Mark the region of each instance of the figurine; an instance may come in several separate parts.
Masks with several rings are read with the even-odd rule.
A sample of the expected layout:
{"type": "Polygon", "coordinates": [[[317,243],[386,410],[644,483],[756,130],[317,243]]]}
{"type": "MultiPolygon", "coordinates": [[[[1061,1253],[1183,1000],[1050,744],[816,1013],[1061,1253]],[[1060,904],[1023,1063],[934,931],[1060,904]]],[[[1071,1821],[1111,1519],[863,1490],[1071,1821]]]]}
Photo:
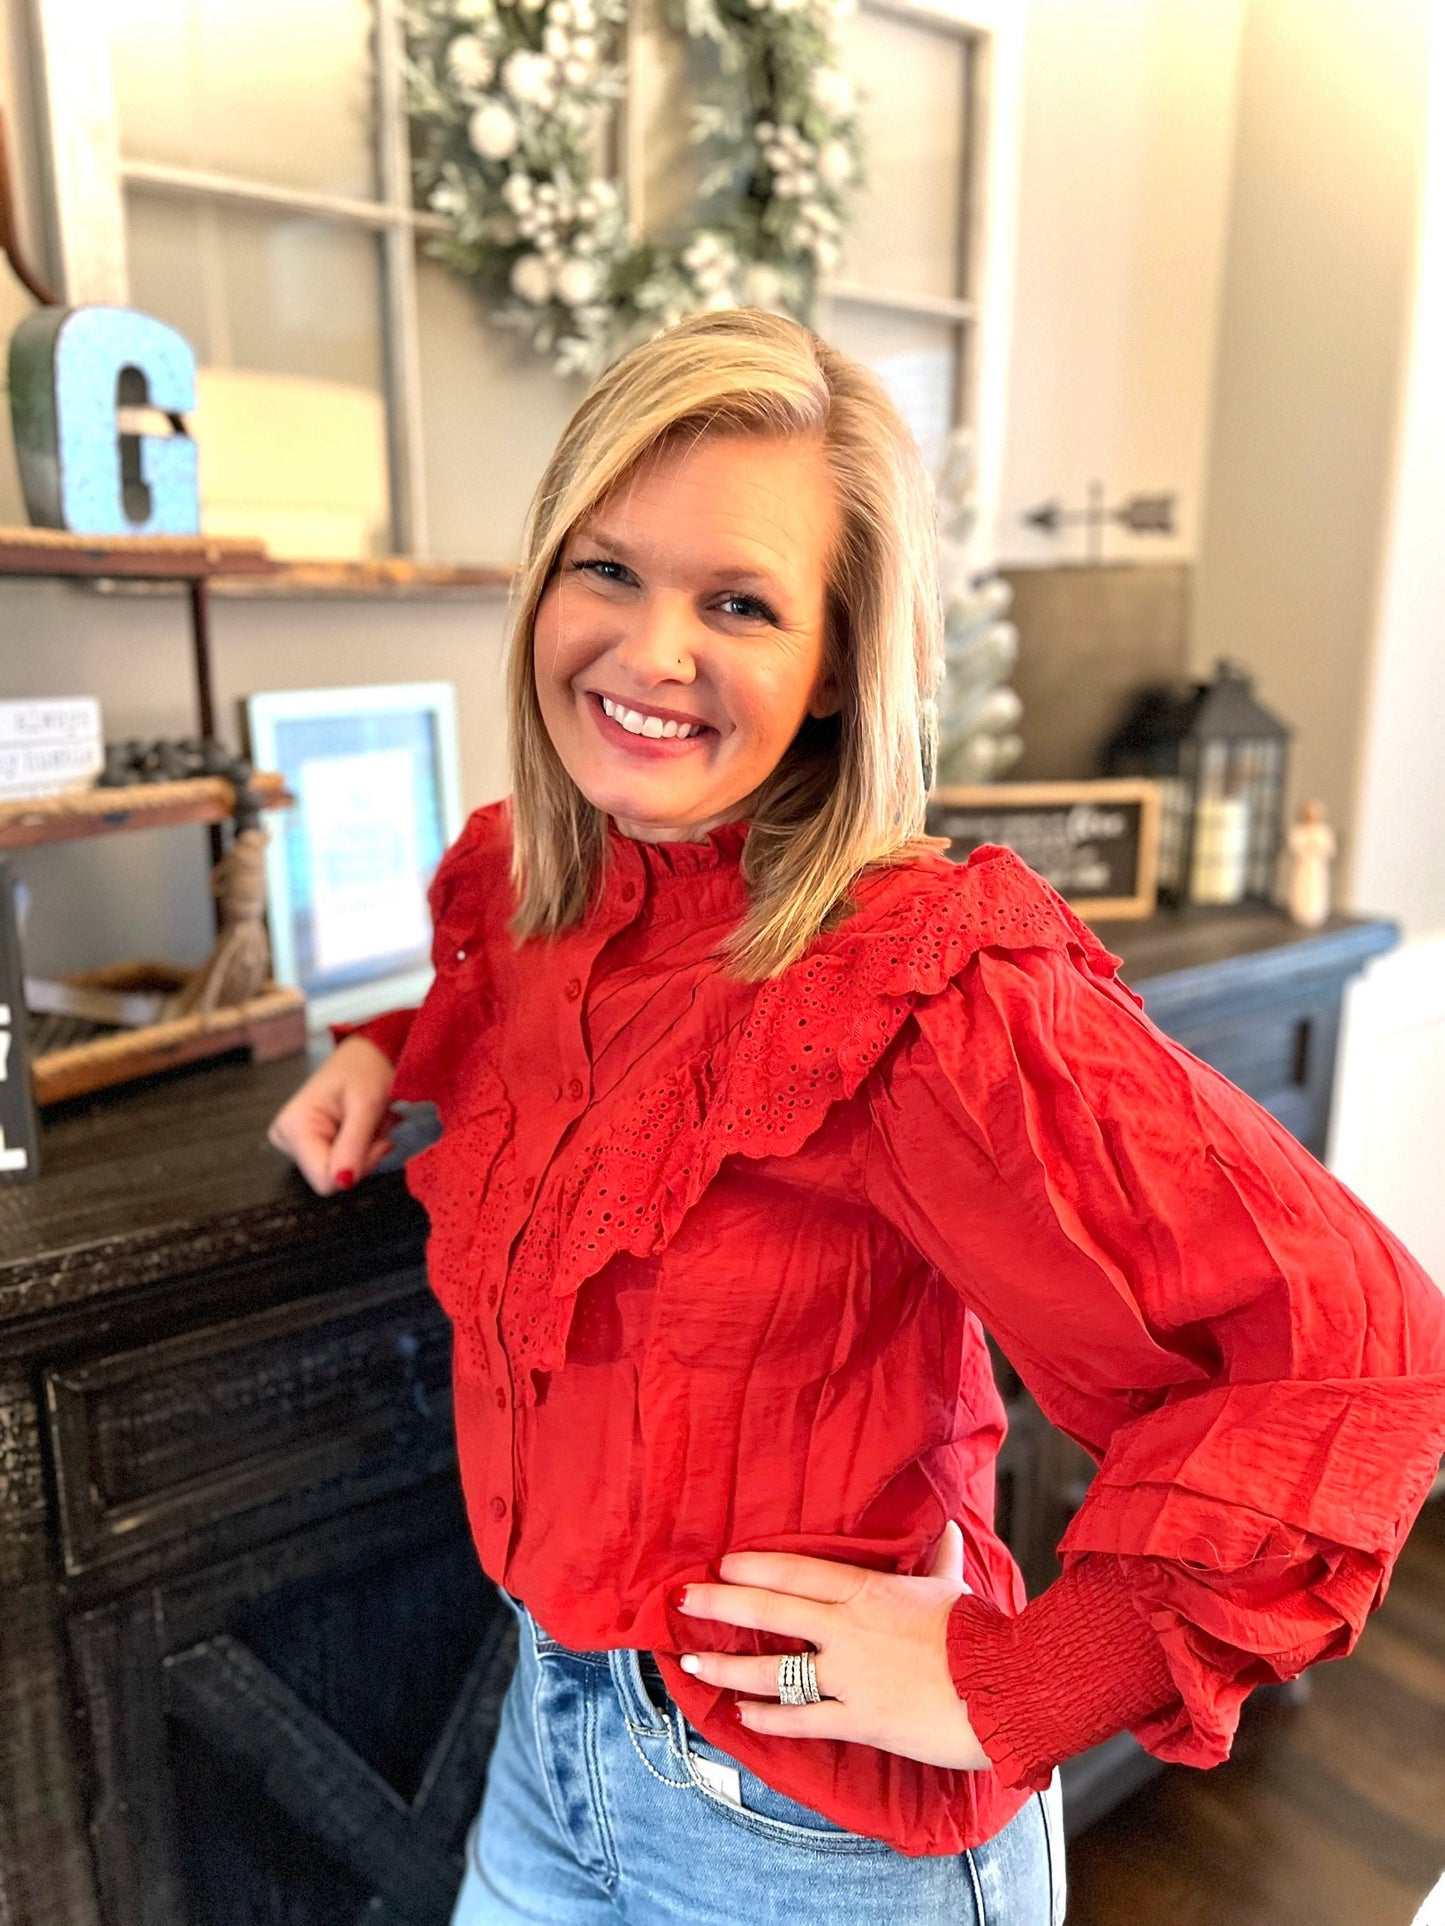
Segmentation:
{"type": "Polygon", "coordinates": [[[1286,841],[1290,859],[1287,905],[1291,920],[1305,928],[1319,928],[1330,914],[1330,865],[1337,852],[1336,835],[1326,820],[1323,802],[1313,799],[1303,803],[1297,820],[1287,833],[1286,841]]]}

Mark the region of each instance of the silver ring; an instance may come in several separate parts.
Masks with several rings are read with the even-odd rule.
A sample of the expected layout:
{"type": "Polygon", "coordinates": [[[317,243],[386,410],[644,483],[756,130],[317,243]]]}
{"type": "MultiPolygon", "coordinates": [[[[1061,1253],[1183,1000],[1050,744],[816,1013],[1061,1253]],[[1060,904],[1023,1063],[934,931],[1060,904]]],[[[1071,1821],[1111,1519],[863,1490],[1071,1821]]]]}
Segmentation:
{"type": "Polygon", "coordinates": [[[800,1654],[784,1654],[779,1657],[778,1694],[780,1704],[795,1705],[821,1702],[823,1696],[818,1688],[815,1666],[815,1654],[810,1651],[800,1654]]]}

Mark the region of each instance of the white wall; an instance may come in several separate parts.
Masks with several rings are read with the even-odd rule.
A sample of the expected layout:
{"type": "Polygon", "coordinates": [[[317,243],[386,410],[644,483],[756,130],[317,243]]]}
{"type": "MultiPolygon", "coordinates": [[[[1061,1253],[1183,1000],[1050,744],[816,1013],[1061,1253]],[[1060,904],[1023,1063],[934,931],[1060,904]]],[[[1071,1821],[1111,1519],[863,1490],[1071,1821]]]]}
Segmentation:
{"type": "Polygon", "coordinates": [[[1388,905],[1414,936],[1445,930],[1445,19],[1437,8],[1432,21],[1427,155],[1418,226],[1417,265],[1393,463],[1386,494],[1388,521],[1356,780],[1359,798],[1350,885],[1355,900],[1388,905]]]}
{"type": "Polygon", "coordinates": [[[1078,560],[1085,554],[1080,533],[1054,540],[1022,524],[1020,514],[1053,497],[1079,507],[1092,477],[1105,482],[1111,502],[1133,492],[1178,491],[1180,531],[1173,539],[1109,531],[1104,552],[1111,560],[1179,560],[1195,553],[1203,493],[1228,194],[1242,0],[1032,0],[1025,43],[1019,170],[1017,260],[998,542],[1000,558],[1012,566],[1078,560]]]}
{"type": "MultiPolygon", "coordinates": [[[[1205,669],[1218,655],[1236,656],[1256,670],[1261,696],[1296,728],[1290,798],[1323,797],[1348,854],[1355,832],[1357,754],[1368,675],[1369,639],[1387,528],[1389,481],[1413,282],[1424,111],[1427,0],[1248,0],[1241,49],[1236,145],[1194,627],[1195,663],[1205,669]]],[[[1390,910],[1390,901],[1357,897],[1366,909],[1390,910]]]]}
{"type": "Polygon", "coordinates": [[[1436,1278],[1445,1286],[1445,1103],[1445,757],[1441,748],[1445,708],[1445,19],[1437,13],[1432,23],[1427,157],[1408,360],[1389,495],[1390,517],[1364,719],[1352,893],[1360,901],[1384,905],[1402,921],[1408,941],[1379,961],[1352,992],[1338,1087],[1332,1165],[1401,1236],[1436,1278]]]}

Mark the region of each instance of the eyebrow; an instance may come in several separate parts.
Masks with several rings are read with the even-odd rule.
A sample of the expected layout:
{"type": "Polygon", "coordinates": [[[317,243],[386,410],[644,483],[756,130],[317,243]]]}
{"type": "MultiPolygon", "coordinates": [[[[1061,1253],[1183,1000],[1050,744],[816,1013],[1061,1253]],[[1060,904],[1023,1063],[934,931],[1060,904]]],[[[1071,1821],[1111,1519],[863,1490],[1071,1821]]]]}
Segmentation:
{"type": "MultiPolygon", "coordinates": [[[[716,585],[724,582],[747,583],[763,586],[779,598],[788,598],[792,592],[790,587],[771,572],[755,564],[740,561],[723,563],[710,572],[708,580],[716,585]]],[[[639,560],[639,551],[595,522],[585,518],[573,531],[573,539],[594,541],[615,552],[620,559],[631,566],[639,560]]]]}

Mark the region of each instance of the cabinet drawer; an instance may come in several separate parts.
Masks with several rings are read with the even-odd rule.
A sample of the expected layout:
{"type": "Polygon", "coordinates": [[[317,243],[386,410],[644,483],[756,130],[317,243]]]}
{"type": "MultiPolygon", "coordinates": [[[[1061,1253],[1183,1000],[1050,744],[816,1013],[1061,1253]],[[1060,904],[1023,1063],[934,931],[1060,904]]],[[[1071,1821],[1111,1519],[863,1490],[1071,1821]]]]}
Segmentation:
{"type": "Polygon", "coordinates": [[[419,1272],[410,1269],[346,1294],[309,1298],[81,1364],[56,1367],[45,1372],[46,1401],[57,1474],[62,1555],[72,1575],[259,1509],[284,1509],[287,1523],[381,1494],[451,1462],[450,1327],[419,1272]]]}

